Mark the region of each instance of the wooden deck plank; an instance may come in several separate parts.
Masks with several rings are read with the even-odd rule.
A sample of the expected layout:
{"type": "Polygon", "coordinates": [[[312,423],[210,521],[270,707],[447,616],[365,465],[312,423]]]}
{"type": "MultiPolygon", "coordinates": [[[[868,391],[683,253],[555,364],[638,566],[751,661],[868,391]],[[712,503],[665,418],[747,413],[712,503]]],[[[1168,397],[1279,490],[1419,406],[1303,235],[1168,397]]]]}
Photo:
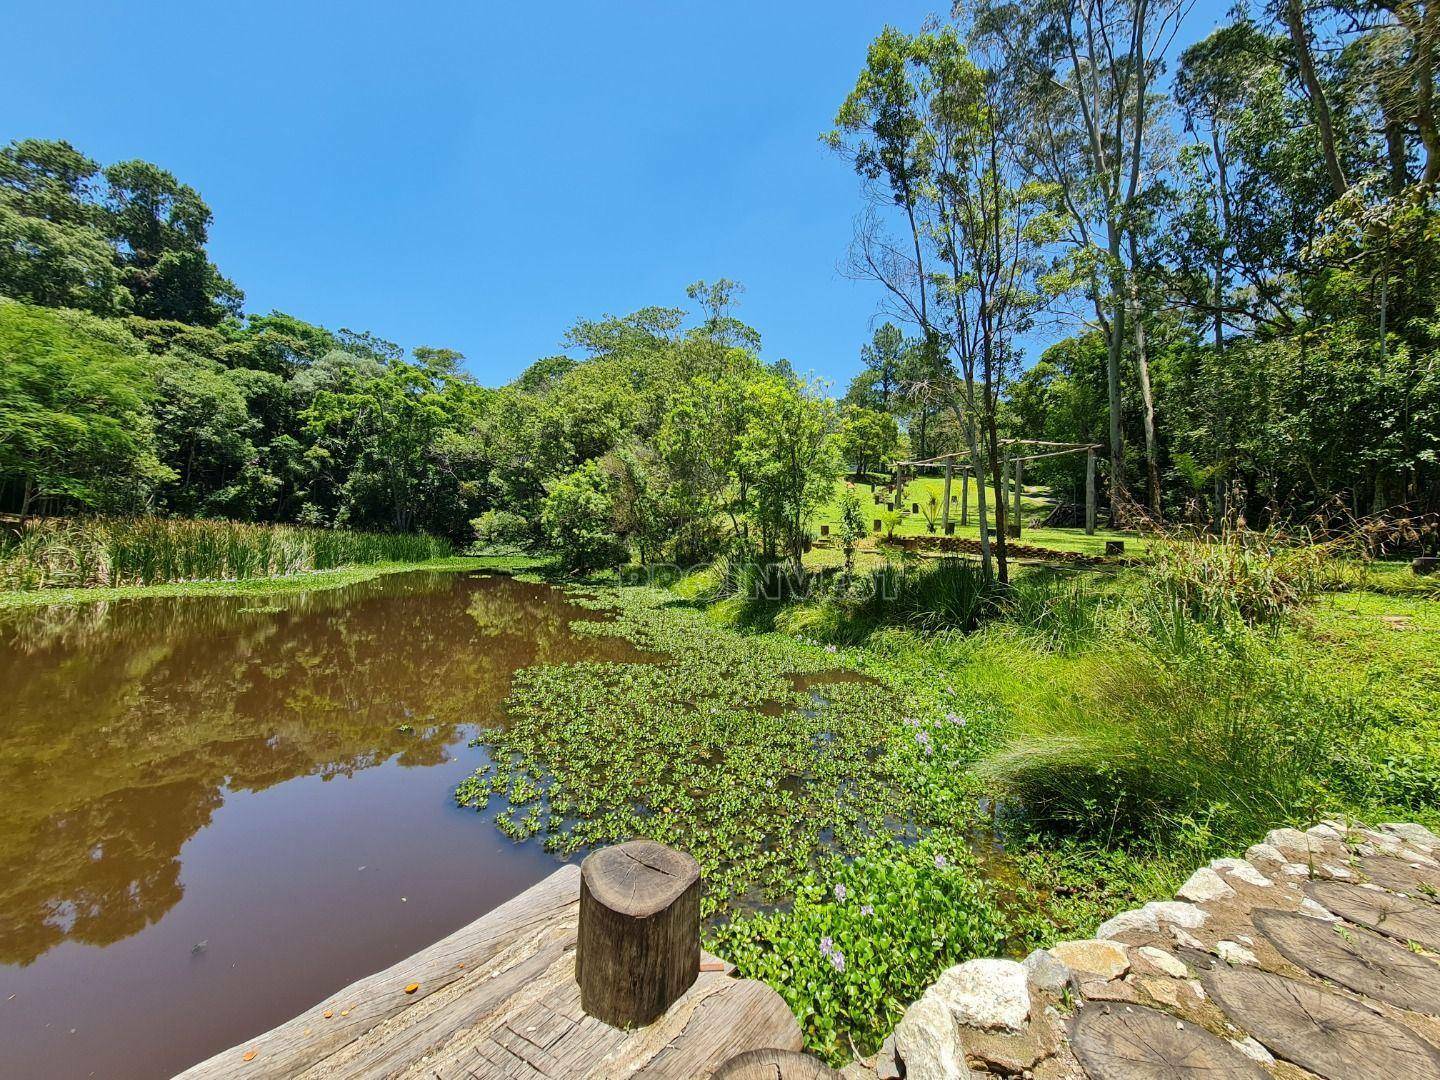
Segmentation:
{"type": "Polygon", "coordinates": [[[527,891],[433,945],[379,973],[363,978],[321,1001],[292,1020],[194,1066],[179,1075],[184,1080],[207,1080],[234,1077],[243,1067],[245,1077],[292,1077],[315,1065],[380,1024],[488,963],[518,940],[568,916],[573,919],[578,911],[579,867],[568,864],[527,891]],[[406,995],[403,988],[416,981],[421,985],[414,994],[406,995]],[[253,1049],[257,1056],[247,1063],[242,1056],[253,1049]]]}
{"type": "Polygon", "coordinates": [[[556,1078],[679,1080],[706,1076],[735,1053],[758,1048],[799,1049],[800,1027],[779,995],[763,984],[734,978],[732,967],[703,952],[696,981],[657,1022],[631,1032],[612,1027],[582,1012],[575,968],[579,896],[579,869],[570,865],[465,928],[383,972],[362,979],[285,1024],[181,1073],[181,1080],[212,1080],[217,1077],[296,1078],[303,1080],[549,1080],[556,1078]],[[420,989],[408,996],[403,988],[418,981],[420,989]]]}

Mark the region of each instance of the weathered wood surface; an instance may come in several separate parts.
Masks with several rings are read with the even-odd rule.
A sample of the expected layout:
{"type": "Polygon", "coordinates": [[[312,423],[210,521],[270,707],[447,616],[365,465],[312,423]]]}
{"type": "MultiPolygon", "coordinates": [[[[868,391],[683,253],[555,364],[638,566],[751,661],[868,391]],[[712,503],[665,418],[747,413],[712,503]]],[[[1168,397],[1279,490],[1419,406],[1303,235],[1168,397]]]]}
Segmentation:
{"type": "Polygon", "coordinates": [[[1354,991],[1404,1009],[1440,1015],[1440,964],[1380,935],[1357,926],[1344,926],[1304,914],[1273,910],[1257,910],[1252,921],[1286,959],[1304,969],[1354,991]]]}
{"type": "Polygon", "coordinates": [[[747,1051],[728,1061],[714,1073],[713,1080],[841,1080],[841,1075],[810,1055],[773,1049],[747,1051]]]}
{"type": "Polygon", "coordinates": [[[1226,969],[1223,965],[1209,974],[1207,988],[1229,1016],[1241,1018],[1245,1028],[1276,1055],[1328,1080],[1353,1080],[1360,1077],[1382,1077],[1386,1080],[1433,1080],[1440,1075],[1440,1053],[1420,1040],[1409,1029],[1382,1016],[1367,1006],[1321,987],[1255,969],[1226,969]]]}
{"type": "Polygon", "coordinates": [[[1198,1026],[1150,1008],[1093,1003],[1080,1008],[1071,1033],[1071,1046],[1094,1080],[1211,1080],[1220,1076],[1237,1080],[1266,1080],[1266,1072],[1224,1040],[1198,1026]]]}
{"type": "Polygon", "coordinates": [[[584,1014],[575,969],[580,881],[579,867],[569,866],[454,934],[390,968],[352,984],[284,1024],[182,1072],[184,1080],[242,1077],[373,1078],[547,1080],[552,1077],[678,1080],[708,1076],[726,1060],[745,1050],[769,1047],[797,1050],[803,1045],[797,1023],[781,997],[763,984],[734,978],[727,965],[701,952],[699,975],[686,993],[654,1024],[627,1032],[584,1014]]]}
{"type": "Polygon", "coordinates": [[[650,840],[641,839],[600,849],[587,856],[582,865],[579,916],[579,940],[576,964],[583,1010],[590,1015],[618,1027],[637,1027],[653,1022],[691,986],[699,969],[699,866],[691,856],[650,840]]]}
{"type": "Polygon", "coordinates": [[[1424,900],[1413,899],[1393,893],[1332,880],[1315,880],[1307,883],[1304,889],[1310,897],[1333,913],[1351,922],[1388,935],[1403,942],[1415,942],[1435,952],[1440,952],[1440,906],[1424,900]]]}

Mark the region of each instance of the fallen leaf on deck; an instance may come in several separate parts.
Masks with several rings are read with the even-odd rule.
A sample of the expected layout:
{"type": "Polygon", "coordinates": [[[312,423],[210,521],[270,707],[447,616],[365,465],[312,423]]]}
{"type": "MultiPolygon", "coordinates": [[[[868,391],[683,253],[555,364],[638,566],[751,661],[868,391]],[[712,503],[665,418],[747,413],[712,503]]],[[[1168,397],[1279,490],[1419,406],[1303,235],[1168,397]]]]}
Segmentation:
{"type": "Polygon", "coordinates": [[[323,1015],[325,1019],[329,1019],[333,1017],[333,1010],[326,1010],[323,1015]]]}
{"type": "Polygon", "coordinates": [[[257,1056],[257,1052],[253,1050],[249,1050],[243,1056],[243,1060],[247,1062],[251,1061],[257,1056]]]}
{"type": "Polygon", "coordinates": [[[413,983],[406,986],[404,992],[407,994],[413,994],[419,989],[420,985],[419,983],[413,983]]]}

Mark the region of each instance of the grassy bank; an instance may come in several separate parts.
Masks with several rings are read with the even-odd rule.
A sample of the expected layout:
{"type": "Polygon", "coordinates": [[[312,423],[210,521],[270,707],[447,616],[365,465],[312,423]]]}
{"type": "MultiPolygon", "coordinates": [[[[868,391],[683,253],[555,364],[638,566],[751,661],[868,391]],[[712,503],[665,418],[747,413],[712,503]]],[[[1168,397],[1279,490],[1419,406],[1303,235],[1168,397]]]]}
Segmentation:
{"type": "Polygon", "coordinates": [[[147,516],[97,517],[30,519],[18,533],[0,540],[0,589],[18,590],[145,586],[166,584],[276,578],[374,563],[421,562],[454,554],[448,540],[422,534],[365,532],[147,516]]]}
{"type": "Polygon", "coordinates": [[[588,600],[618,617],[586,631],[621,634],[672,662],[538,668],[517,678],[508,728],[488,735],[497,763],[461,787],[463,802],[505,801],[502,827],[565,852],[645,833],[695,853],[706,875],[711,947],[783,993],[800,1019],[810,1047],[837,1062],[874,1046],[913,997],[947,965],[973,955],[1012,953],[1089,932],[1119,909],[1168,896],[1198,863],[1239,852],[1270,828],[1337,812],[1372,819],[1440,820],[1440,604],[1398,571],[1316,560],[1259,542],[1245,552],[1190,550],[1116,573],[1026,571],[1005,594],[977,593],[972,570],[953,563],[879,567],[863,577],[891,575],[879,594],[852,581],[762,602],[746,598],[746,568],[720,567],[666,590],[607,587],[588,600]]]}
{"type": "Polygon", "coordinates": [[[412,562],[383,562],[269,578],[255,578],[238,581],[211,581],[89,588],[10,590],[0,591],[0,610],[150,597],[257,595],[326,590],[340,588],[389,574],[421,570],[461,571],[472,570],[526,570],[543,564],[538,560],[505,558],[447,556],[412,562]]]}

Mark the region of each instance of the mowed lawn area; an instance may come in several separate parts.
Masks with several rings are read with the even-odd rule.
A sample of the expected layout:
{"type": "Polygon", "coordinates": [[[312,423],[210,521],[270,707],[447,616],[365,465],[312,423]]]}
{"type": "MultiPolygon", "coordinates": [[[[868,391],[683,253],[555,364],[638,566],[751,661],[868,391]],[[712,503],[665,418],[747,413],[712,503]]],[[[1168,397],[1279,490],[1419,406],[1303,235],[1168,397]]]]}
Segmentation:
{"type": "MultiPolygon", "coordinates": [[[[1128,551],[1144,549],[1145,540],[1136,533],[1102,527],[1106,517],[1098,515],[1096,533],[1088,536],[1082,528],[1050,528],[1032,527],[1029,522],[1044,519],[1056,503],[1047,486],[1023,486],[1021,503],[1024,521],[1021,542],[1028,545],[1075,553],[1102,555],[1107,540],[1125,540],[1128,551]]],[[[900,519],[893,532],[897,536],[943,535],[940,516],[944,491],[944,477],[921,476],[907,481],[900,519]],[[934,530],[932,534],[925,512],[933,495],[936,511],[934,530]]],[[[978,484],[968,484],[969,525],[960,525],[962,485],[958,474],[951,484],[952,505],[951,520],[956,525],[954,536],[978,539],[978,484]]],[[[888,510],[888,487],[855,482],[854,489],[861,499],[868,528],[873,529],[874,520],[883,520],[882,533],[890,531],[886,514],[888,510]]],[[[821,525],[829,525],[832,536],[837,530],[840,517],[840,500],[850,481],[836,481],[833,497],[813,518],[813,529],[818,535],[821,525]]],[[[994,489],[986,484],[987,502],[993,520],[994,489]]],[[[1013,496],[1007,506],[1013,507],[1013,496]]]]}

